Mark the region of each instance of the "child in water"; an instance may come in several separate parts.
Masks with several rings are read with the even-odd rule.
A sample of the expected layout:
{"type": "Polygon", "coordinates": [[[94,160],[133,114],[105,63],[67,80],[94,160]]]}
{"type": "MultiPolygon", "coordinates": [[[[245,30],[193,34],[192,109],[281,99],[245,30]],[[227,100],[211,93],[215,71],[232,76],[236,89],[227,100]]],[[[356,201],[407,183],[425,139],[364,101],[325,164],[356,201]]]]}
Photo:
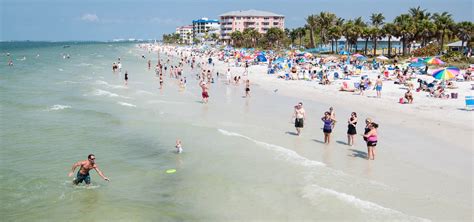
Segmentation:
{"type": "Polygon", "coordinates": [[[175,148],[177,149],[177,153],[182,153],[183,151],[181,141],[178,139],[177,138],[175,148]]]}

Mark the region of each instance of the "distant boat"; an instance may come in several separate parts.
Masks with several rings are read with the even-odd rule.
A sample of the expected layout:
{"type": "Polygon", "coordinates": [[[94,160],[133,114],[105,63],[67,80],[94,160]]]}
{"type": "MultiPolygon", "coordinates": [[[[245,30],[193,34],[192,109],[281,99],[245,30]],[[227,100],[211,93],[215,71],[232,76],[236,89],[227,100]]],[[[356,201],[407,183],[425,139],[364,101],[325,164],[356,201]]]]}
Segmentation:
{"type": "Polygon", "coordinates": [[[63,48],[69,48],[71,46],[69,45],[64,45],[63,48]]]}

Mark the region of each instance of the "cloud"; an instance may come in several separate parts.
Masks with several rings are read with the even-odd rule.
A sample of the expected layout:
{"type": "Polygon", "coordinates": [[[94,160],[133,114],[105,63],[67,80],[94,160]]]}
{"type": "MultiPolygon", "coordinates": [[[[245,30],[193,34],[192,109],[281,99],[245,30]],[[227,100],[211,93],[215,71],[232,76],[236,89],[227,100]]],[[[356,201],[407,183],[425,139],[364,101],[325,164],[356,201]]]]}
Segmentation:
{"type": "Polygon", "coordinates": [[[88,22],[97,22],[99,21],[99,17],[95,14],[91,14],[85,13],[87,14],[83,14],[80,19],[80,20],[88,22]]]}

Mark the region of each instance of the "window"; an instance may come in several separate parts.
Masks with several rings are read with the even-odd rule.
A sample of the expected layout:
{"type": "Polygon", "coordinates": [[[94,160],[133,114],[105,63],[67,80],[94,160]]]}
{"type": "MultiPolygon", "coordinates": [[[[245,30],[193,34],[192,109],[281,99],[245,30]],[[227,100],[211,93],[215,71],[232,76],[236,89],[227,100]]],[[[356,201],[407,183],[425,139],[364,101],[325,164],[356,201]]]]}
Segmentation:
{"type": "Polygon", "coordinates": [[[264,20],[269,20],[269,17],[264,17],[264,20]]]}
{"type": "Polygon", "coordinates": [[[236,17],[237,20],[241,20],[241,17],[236,17]]]}
{"type": "Polygon", "coordinates": [[[262,25],[266,25],[265,26],[270,24],[268,23],[270,22],[262,22],[262,25]]]}
{"type": "Polygon", "coordinates": [[[277,22],[273,22],[273,25],[276,26],[280,23],[277,22]]]}

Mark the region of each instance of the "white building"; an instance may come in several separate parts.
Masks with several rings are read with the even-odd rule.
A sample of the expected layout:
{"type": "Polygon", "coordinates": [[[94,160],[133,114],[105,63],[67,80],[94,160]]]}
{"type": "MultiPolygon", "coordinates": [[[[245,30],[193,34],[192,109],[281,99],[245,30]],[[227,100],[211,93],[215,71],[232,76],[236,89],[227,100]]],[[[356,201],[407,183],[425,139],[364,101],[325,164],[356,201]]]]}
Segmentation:
{"type": "Polygon", "coordinates": [[[187,25],[185,26],[181,26],[176,28],[176,34],[179,34],[181,43],[185,44],[189,44],[192,43],[193,33],[193,26],[191,25],[187,25]]]}
{"type": "Polygon", "coordinates": [[[200,40],[201,42],[205,37],[209,37],[214,33],[216,33],[219,37],[220,31],[220,25],[218,20],[205,18],[200,18],[202,19],[193,20],[192,23],[193,23],[192,27],[193,33],[193,37],[200,40]]]}

